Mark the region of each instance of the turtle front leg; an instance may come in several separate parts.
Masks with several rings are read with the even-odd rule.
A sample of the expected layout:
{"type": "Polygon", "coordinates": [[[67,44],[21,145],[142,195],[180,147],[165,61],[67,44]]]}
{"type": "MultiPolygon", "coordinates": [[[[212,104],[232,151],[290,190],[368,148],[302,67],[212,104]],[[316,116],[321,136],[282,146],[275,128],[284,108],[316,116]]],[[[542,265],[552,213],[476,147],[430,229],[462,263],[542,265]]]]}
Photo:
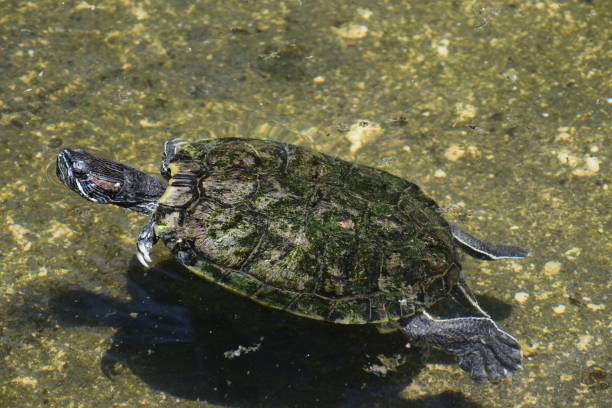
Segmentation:
{"type": "Polygon", "coordinates": [[[407,336],[409,340],[417,343],[435,346],[457,355],[459,366],[470,374],[475,381],[496,381],[508,376],[521,367],[522,352],[516,339],[498,327],[490,318],[478,317],[471,317],[436,320],[424,311],[402,323],[401,331],[407,336]]]}
{"type": "Polygon", "coordinates": [[[148,263],[152,262],[150,255],[150,251],[157,241],[158,237],[156,236],[154,228],[155,224],[152,216],[148,223],[139,235],[137,243],[137,258],[142,265],[146,268],[149,266],[148,263]]]}
{"type": "Polygon", "coordinates": [[[161,174],[164,178],[169,179],[170,175],[169,165],[174,158],[176,154],[177,150],[180,145],[185,143],[180,138],[176,138],[171,140],[166,141],[164,145],[164,152],[162,158],[162,163],[160,169],[161,174]]]}

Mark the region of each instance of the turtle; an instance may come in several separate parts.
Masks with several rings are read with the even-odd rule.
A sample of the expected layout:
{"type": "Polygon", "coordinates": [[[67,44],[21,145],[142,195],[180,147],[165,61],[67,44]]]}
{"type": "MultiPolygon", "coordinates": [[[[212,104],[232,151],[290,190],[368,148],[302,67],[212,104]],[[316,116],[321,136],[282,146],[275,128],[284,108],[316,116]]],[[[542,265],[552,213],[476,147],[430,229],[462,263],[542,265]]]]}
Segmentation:
{"type": "Polygon", "coordinates": [[[467,284],[461,267],[460,250],[479,259],[525,258],[529,253],[519,247],[486,243],[443,218],[441,208],[414,183],[381,170],[347,161],[295,145],[274,141],[238,137],[210,139],[191,142],[175,139],[165,142],[159,177],[91,154],[81,149],[64,149],[57,155],[56,172],[62,183],[81,196],[95,203],[116,205],[149,216],[149,221],[138,237],[136,256],[145,268],[151,263],[150,251],[158,240],[162,240],[179,262],[195,274],[236,294],[247,297],[263,305],[303,317],[341,324],[393,324],[405,335],[409,343],[440,348],[456,356],[459,366],[477,381],[499,381],[521,368],[522,352],[517,340],[499,327],[480,306],[467,284]],[[464,312],[453,318],[437,318],[429,313],[432,306],[445,299],[454,299],[464,312]]]}

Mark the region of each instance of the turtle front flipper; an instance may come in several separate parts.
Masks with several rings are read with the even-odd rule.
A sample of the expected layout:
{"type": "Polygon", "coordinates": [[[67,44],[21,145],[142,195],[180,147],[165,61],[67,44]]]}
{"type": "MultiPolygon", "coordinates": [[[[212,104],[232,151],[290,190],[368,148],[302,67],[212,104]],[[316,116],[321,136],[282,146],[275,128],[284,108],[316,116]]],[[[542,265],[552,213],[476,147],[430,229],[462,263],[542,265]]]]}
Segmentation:
{"type": "Polygon", "coordinates": [[[140,263],[146,268],[147,268],[152,260],[150,256],[150,251],[157,241],[158,239],[154,229],[155,225],[155,222],[152,216],[149,221],[140,234],[138,238],[137,245],[137,258],[140,263]]]}
{"type": "Polygon", "coordinates": [[[418,314],[402,323],[402,332],[412,341],[441,348],[457,356],[460,367],[469,373],[475,381],[496,381],[508,376],[521,367],[522,352],[516,339],[502,330],[490,318],[471,317],[437,320],[424,312],[418,314]]]}
{"type": "Polygon", "coordinates": [[[509,258],[519,259],[529,257],[529,252],[519,247],[504,245],[497,245],[484,242],[466,232],[456,225],[450,223],[450,228],[455,242],[464,252],[476,258],[484,260],[493,260],[509,258]]]}

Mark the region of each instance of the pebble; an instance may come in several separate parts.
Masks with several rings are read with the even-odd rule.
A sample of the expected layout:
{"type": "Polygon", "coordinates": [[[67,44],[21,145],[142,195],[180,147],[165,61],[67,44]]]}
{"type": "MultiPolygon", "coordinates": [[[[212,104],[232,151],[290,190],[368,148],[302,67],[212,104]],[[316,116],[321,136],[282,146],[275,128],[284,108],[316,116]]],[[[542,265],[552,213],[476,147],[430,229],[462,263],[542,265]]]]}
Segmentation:
{"type": "Polygon", "coordinates": [[[515,262],[513,262],[510,264],[510,268],[511,268],[513,272],[518,273],[523,271],[523,267],[522,265],[515,262]]]}
{"type": "Polygon", "coordinates": [[[587,303],[587,308],[592,311],[600,311],[605,309],[605,305],[603,304],[601,304],[587,303]]]}
{"type": "Polygon", "coordinates": [[[447,59],[449,54],[448,47],[450,43],[449,39],[443,38],[435,47],[438,54],[441,59],[447,59]]]}
{"type": "Polygon", "coordinates": [[[599,159],[594,156],[585,155],[585,163],[582,167],[572,170],[572,174],[579,177],[592,176],[598,173],[600,169],[599,159]]]}
{"type": "Polygon", "coordinates": [[[529,296],[530,295],[526,292],[522,291],[515,293],[514,298],[515,301],[521,304],[523,304],[528,300],[529,296]]]}
{"type": "Polygon", "coordinates": [[[562,304],[560,304],[558,305],[553,307],[553,309],[554,313],[559,314],[563,314],[566,310],[566,306],[562,304]]]}
{"type": "Polygon", "coordinates": [[[365,120],[359,120],[353,124],[345,135],[345,136],[351,144],[350,150],[352,154],[356,153],[362,146],[376,139],[383,133],[383,129],[378,124],[365,120]]]}
{"type": "Polygon", "coordinates": [[[573,153],[572,153],[565,149],[559,151],[557,155],[558,160],[562,163],[567,165],[572,168],[574,168],[578,166],[579,160],[578,156],[573,153]]]}
{"type": "Polygon", "coordinates": [[[544,266],[544,273],[545,275],[550,277],[558,275],[560,272],[562,264],[560,262],[556,261],[548,261],[544,266]]]}
{"type": "Polygon", "coordinates": [[[363,8],[359,8],[358,7],[357,12],[361,18],[367,20],[371,17],[373,13],[371,10],[363,8]]]}
{"type": "Polygon", "coordinates": [[[447,173],[443,170],[441,169],[437,169],[434,173],[434,177],[437,178],[445,178],[447,177],[447,173]]]}
{"type": "Polygon", "coordinates": [[[164,125],[163,124],[162,122],[158,122],[150,121],[150,120],[146,118],[139,120],[139,125],[143,128],[147,129],[150,128],[158,128],[164,125]]]}
{"type": "Polygon", "coordinates": [[[560,127],[557,129],[558,133],[555,138],[555,142],[568,142],[572,140],[572,136],[570,132],[574,133],[575,132],[575,128],[565,127],[560,127]]]}
{"type": "Polygon", "coordinates": [[[571,136],[569,133],[565,132],[561,132],[556,136],[555,141],[558,142],[564,142],[571,141],[571,136]]]}
{"type": "Polygon", "coordinates": [[[354,23],[346,23],[337,28],[333,26],[332,30],[338,37],[340,39],[342,46],[346,47],[355,44],[366,36],[368,32],[367,26],[354,23]]]}
{"type": "Polygon", "coordinates": [[[36,378],[30,377],[20,376],[22,377],[17,377],[12,380],[13,383],[21,385],[28,386],[36,387],[38,384],[38,382],[36,378]]]}
{"type": "Polygon", "coordinates": [[[523,352],[523,356],[527,357],[535,354],[540,347],[540,343],[538,342],[528,342],[524,340],[519,340],[519,343],[523,352]]]}
{"type": "Polygon", "coordinates": [[[519,79],[517,70],[513,68],[511,68],[502,74],[507,79],[512,82],[516,82],[519,79]]]}
{"type": "Polygon", "coordinates": [[[572,174],[578,177],[587,177],[596,175],[600,170],[600,162],[598,157],[587,154],[585,155],[583,160],[576,154],[566,149],[562,149],[557,153],[557,157],[560,162],[568,166],[572,169],[572,174]],[[585,163],[581,167],[577,167],[581,162],[585,163]]]}
{"type": "MultiPolygon", "coordinates": [[[[467,147],[467,151],[470,157],[474,159],[480,158],[482,154],[481,153],[479,149],[475,146],[471,145],[467,147]]],[[[494,174],[493,177],[495,177],[494,174]]]]}
{"type": "Polygon", "coordinates": [[[477,108],[471,104],[463,103],[456,103],[455,106],[455,111],[460,121],[468,121],[475,118],[477,114],[477,108]]]}
{"type": "Polygon", "coordinates": [[[453,162],[458,160],[464,157],[466,152],[464,148],[461,146],[457,144],[451,144],[446,150],[444,154],[444,157],[448,160],[453,162]]]}
{"type": "Polygon", "coordinates": [[[325,77],[323,76],[318,76],[313,79],[313,84],[318,86],[324,84],[325,82],[325,77]]]}
{"type": "Polygon", "coordinates": [[[564,253],[564,255],[567,259],[571,260],[575,260],[576,259],[580,256],[581,252],[581,248],[577,247],[574,247],[564,253]]]}
{"type": "Polygon", "coordinates": [[[39,268],[37,276],[43,278],[48,276],[48,269],[44,266],[43,266],[39,268]]]}
{"type": "Polygon", "coordinates": [[[12,217],[8,216],[6,218],[7,223],[7,227],[11,234],[14,240],[19,245],[22,250],[26,251],[30,249],[31,245],[31,241],[28,240],[27,237],[31,232],[26,228],[18,224],[14,223],[12,217]]]}
{"type": "Polygon", "coordinates": [[[138,19],[136,20],[144,20],[149,18],[149,16],[147,12],[143,7],[139,5],[139,6],[132,7],[131,11],[133,15],[138,19]]]}
{"type": "Polygon", "coordinates": [[[89,4],[86,2],[80,2],[79,4],[75,5],[75,10],[88,10],[93,11],[97,8],[95,7],[97,6],[89,4]]]}
{"type": "Polygon", "coordinates": [[[49,236],[49,241],[54,241],[58,239],[71,239],[74,235],[74,231],[65,224],[60,223],[55,220],[51,220],[47,229],[46,232],[49,236]]]}
{"type": "Polygon", "coordinates": [[[588,335],[580,335],[578,338],[577,348],[582,351],[586,351],[589,347],[590,343],[594,340],[593,336],[586,334],[588,335]]]}

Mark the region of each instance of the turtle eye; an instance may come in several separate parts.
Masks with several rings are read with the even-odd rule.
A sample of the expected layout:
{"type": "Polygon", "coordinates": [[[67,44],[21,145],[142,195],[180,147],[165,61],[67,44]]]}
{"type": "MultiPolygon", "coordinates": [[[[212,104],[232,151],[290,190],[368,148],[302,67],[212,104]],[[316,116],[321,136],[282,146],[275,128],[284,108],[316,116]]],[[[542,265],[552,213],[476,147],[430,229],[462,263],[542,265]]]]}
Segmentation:
{"type": "Polygon", "coordinates": [[[82,170],[78,168],[74,168],[73,170],[73,174],[78,177],[83,176],[85,174],[82,170]]]}
{"type": "Polygon", "coordinates": [[[78,177],[81,177],[86,175],[86,170],[85,172],[86,167],[85,163],[81,161],[76,161],[73,163],[72,170],[73,174],[78,177]]]}

